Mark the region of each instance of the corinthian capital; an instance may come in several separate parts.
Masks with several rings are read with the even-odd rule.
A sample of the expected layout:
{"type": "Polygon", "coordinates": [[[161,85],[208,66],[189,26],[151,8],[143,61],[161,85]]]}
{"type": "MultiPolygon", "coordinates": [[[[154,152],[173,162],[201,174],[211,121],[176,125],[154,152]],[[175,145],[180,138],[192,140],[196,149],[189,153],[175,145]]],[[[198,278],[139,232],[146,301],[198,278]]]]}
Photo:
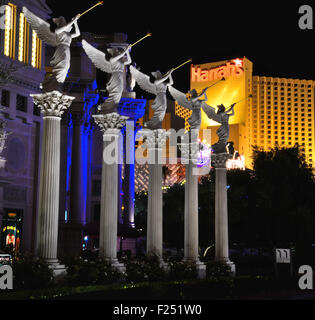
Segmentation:
{"type": "Polygon", "coordinates": [[[119,131],[126,125],[126,121],[130,118],[125,116],[119,115],[119,114],[114,112],[114,113],[103,114],[97,115],[93,115],[93,117],[96,123],[100,128],[103,133],[103,134],[112,132],[119,131]]]}
{"type": "Polygon", "coordinates": [[[34,105],[35,103],[41,110],[43,117],[54,116],[52,117],[57,117],[61,118],[61,117],[64,112],[71,104],[75,97],[64,95],[58,91],[51,91],[53,92],[49,92],[40,94],[33,94],[29,95],[33,98],[34,105]]]}
{"type": "Polygon", "coordinates": [[[216,154],[214,152],[211,156],[211,162],[213,166],[213,167],[218,168],[226,168],[226,161],[229,159],[233,158],[233,156],[232,154],[224,153],[220,153],[216,154]]]}
{"type": "Polygon", "coordinates": [[[161,129],[149,130],[151,129],[142,129],[137,133],[138,135],[143,137],[148,148],[149,149],[163,149],[163,148],[166,143],[167,136],[171,133],[167,133],[165,130],[161,129]]]}

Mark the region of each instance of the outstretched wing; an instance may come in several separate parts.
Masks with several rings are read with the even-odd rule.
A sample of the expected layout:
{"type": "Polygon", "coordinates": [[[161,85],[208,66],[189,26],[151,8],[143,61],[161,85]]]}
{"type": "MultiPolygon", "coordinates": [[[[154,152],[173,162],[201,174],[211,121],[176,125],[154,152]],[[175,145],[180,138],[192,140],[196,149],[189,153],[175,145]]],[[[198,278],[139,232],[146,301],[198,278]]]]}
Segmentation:
{"type": "Polygon", "coordinates": [[[141,72],[134,67],[132,66],[130,66],[130,71],[132,75],[135,79],[138,84],[141,88],[142,89],[152,94],[157,94],[156,87],[153,83],[151,83],[149,76],[141,72]]]}
{"type": "Polygon", "coordinates": [[[27,21],[30,25],[31,27],[36,33],[39,38],[39,39],[52,46],[57,46],[57,42],[55,33],[51,32],[50,29],[50,25],[45,21],[40,18],[30,11],[25,7],[23,7],[23,12],[25,17],[27,21]]]}
{"type": "Polygon", "coordinates": [[[84,40],[82,40],[82,44],[85,51],[87,55],[91,60],[95,66],[97,68],[107,73],[112,73],[112,70],[110,62],[106,60],[105,53],[97,49],[84,40]]]}
{"type": "Polygon", "coordinates": [[[201,106],[203,110],[206,114],[208,118],[220,123],[221,123],[221,117],[216,113],[215,109],[204,102],[202,102],[201,106]]]}
{"type": "Polygon", "coordinates": [[[187,108],[191,110],[192,108],[192,107],[191,103],[187,100],[186,95],[178,90],[171,86],[168,86],[169,91],[173,98],[183,107],[187,108]]]}

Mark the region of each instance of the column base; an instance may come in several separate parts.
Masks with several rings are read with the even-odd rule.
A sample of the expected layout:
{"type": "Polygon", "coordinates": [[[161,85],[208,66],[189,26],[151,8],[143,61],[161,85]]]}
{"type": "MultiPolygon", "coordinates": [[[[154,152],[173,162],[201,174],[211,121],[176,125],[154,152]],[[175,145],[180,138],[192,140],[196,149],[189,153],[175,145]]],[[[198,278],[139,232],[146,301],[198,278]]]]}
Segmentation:
{"type": "Polygon", "coordinates": [[[114,268],[118,270],[118,271],[123,273],[126,272],[126,268],[124,264],[119,262],[118,259],[105,259],[105,261],[106,261],[114,268]]]}
{"type": "Polygon", "coordinates": [[[181,261],[188,263],[190,263],[195,264],[197,272],[197,278],[200,279],[205,279],[206,277],[206,265],[198,259],[194,258],[185,258],[181,261]]]}
{"type": "Polygon", "coordinates": [[[6,163],[6,159],[5,159],[1,157],[0,158],[0,168],[4,168],[6,163]]]}
{"type": "Polygon", "coordinates": [[[50,269],[52,269],[54,280],[54,282],[57,282],[64,278],[67,274],[67,271],[65,265],[61,264],[60,263],[58,259],[46,259],[46,261],[48,264],[50,269]]]}
{"type": "Polygon", "coordinates": [[[160,267],[164,269],[164,271],[168,272],[170,270],[169,265],[170,264],[166,263],[161,257],[160,262],[160,267]]]}
{"type": "Polygon", "coordinates": [[[222,259],[224,260],[220,259],[222,260],[214,260],[217,262],[224,265],[228,266],[230,269],[230,274],[233,276],[235,276],[236,272],[236,268],[234,262],[233,262],[228,259],[222,259]]]}

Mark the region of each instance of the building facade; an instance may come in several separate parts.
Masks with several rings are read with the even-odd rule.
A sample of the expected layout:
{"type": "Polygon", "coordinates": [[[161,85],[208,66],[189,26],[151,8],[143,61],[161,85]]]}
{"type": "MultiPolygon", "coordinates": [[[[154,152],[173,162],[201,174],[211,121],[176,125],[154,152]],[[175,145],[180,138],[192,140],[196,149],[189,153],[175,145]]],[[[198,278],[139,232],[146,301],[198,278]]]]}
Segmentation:
{"type": "Polygon", "coordinates": [[[14,0],[10,1],[1,1],[1,20],[4,24],[0,31],[0,65],[6,70],[9,66],[18,68],[13,75],[15,82],[2,84],[0,89],[2,110],[5,118],[8,135],[5,148],[1,155],[6,159],[6,166],[0,170],[0,218],[1,234],[0,245],[10,244],[17,247],[21,246],[22,250],[29,251],[34,250],[36,223],[39,174],[40,141],[42,126],[42,121],[38,109],[33,104],[30,93],[40,93],[40,84],[45,76],[44,58],[45,49],[38,37],[30,28],[22,12],[22,7],[26,6],[41,18],[46,20],[51,12],[44,1],[14,0]]]}
{"type": "MultiPolygon", "coordinates": [[[[244,158],[246,168],[252,168],[252,146],[258,146],[265,150],[269,150],[277,145],[281,147],[291,147],[298,143],[301,152],[310,166],[314,167],[315,148],[314,141],[315,135],[314,116],[315,102],[314,93],[315,81],[311,80],[291,79],[260,76],[253,75],[253,63],[245,57],[235,59],[191,66],[191,89],[195,89],[200,92],[203,88],[213,85],[207,92],[208,99],[207,103],[213,107],[223,103],[227,108],[233,103],[240,101],[235,107],[235,115],[230,118],[230,141],[234,141],[234,147],[244,158]]],[[[211,144],[215,143],[218,139],[215,133],[219,127],[217,123],[207,118],[202,110],[202,121],[201,130],[207,128],[212,129],[211,144]]],[[[191,112],[176,103],[176,114],[186,120],[186,127],[190,127],[187,122],[191,112]]]]}

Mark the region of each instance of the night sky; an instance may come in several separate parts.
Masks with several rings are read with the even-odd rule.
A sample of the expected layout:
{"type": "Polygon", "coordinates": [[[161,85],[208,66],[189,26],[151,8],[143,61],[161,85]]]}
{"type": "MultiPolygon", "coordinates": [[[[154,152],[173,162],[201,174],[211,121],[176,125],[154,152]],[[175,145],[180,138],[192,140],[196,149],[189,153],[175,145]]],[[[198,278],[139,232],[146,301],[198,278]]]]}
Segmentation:
{"type": "MultiPolygon", "coordinates": [[[[153,35],[132,49],[132,58],[144,73],[149,73],[158,69],[163,73],[185,61],[190,58],[197,64],[246,56],[254,63],[253,75],[307,79],[315,80],[315,51],[314,47],[315,30],[299,30],[298,23],[300,15],[298,11],[299,7],[304,4],[313,5],[315,15],[315,3],[310,1],[252,1],[251,3],[238,1],[230,2],[213,0],[196,2],[176,1],[122,1],[104,1],[104,5],[96,8],[78,20],[81,31],[105,34],[116,32],[126,33],[128,37],[128,43],[133,43],[150,31],[153,35]]],[[[46,2],[53,11],[52,17],[62,15],[69,20],[78,13],[81,13],[98,1],[73,1],[47,0],[46,2]]],[[[174,72],[174,86],[184,92],[189,89],[189,64],[174,72]]]]}

